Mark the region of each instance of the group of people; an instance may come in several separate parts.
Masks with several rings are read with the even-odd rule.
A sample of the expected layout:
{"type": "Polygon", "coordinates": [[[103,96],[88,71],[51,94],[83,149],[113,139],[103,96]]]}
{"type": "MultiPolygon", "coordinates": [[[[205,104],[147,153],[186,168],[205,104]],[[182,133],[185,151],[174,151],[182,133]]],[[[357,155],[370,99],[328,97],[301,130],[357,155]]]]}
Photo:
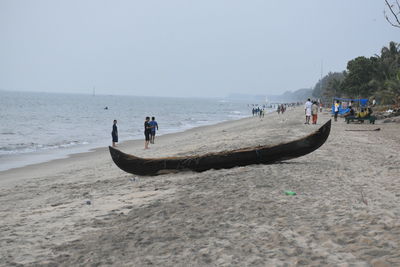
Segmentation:
{"type": "Polygon", "coordinates": [[[353,107],[351,106],[350,105],[349,109],[350,110],[343,115],[344,118],[351,117],[359,118],[363,118],[367,117],[367,116],[372,114],[373,112],[371,107],[367,107],[361,108],[361,110],[360,111],[356,113],[353,107]]]}
{"type": "Polygon", "coordinates": [[[280,104],[279,106],[278,104],[277,110],[278,114],[282,113],[283,114],[286,110],[286,104],[280,104]]]}
{"type": "Polygon", "coordinates": [[[253,108],[252,111],[252,115],[255,116],[264,117],[265,112],[263,107],[262,109],[259,107],[256,108],[253,108]]]}
{"type": "MultiPolygon", "coordinates": [[[[144,124],[144,128],[145,142],[144,149],[149,149],[149,143],[154,144],[155,142],[156,131],[158,130],[158,124],[154,117],[152,117],[150,122],[150,117],[146,117],[145,120],[144,124]]],[[[113,123],[111,135],[112,135],[112,146],[116,148],[116,143],[118,143],[118,135],[117,120],[114,120],[113,123]]]]}
{"type": "MultiPolygon", "coordinates": [[[[294,102],[292,103],[275,103],[268,105],[262,105],[262,108],[257,106],[259,105],[257,104],[252,104],[253,108],[252,109],[252,113],[253,117],[255,116],[259,116],[260,118],[264,117],[266,111],[265,110],[266,107],[268,110],[272,109],[276,109],[276,110],[278,114],[282,114],[288,109],[286,108],[294,107],[302,105],[302,103],[300,102],[294,102]]],[[[251,104],[247,105],[250,106],[250,105],[251,104]]]]}
{"type": "MultiPolygon", "coordinates": [[[[308,98],[305,104],[305,114],[306,118],[305,120],[305,124],[310,124],[310,120],[312,116],[312,124],[317,124],[318,112],[319,106],[320,106],[317,101],[311,101],[310,98],[308,98]]],[[[322,110],[322,105],[321,108],[322,110]]]]}
{"type": "MultiPolygon", "coordinates": [[[[367,116],[373,113],[372,109],[376,104],[375,96],[372,101],[372,105],[366,106],[361,106],[361,109],[357,114],[354,108],[354,101],[352,100],[347,103],[342,103],[343,106],[347,106],[347,111],[343,115],[344,118],[348,117],[353,116],[357,118],[362,118],[367,116]]],[[[337,119],[340,109],[340,103],[337,99],[334,103],[334,121],[337,121],[337,119]]]]}
{"type": "Polygon", "coordinates": [[[149,143],[154,144],[155,137],[156,133],[156,130],[158,130],[158,124],[155,120],[155,117],[152,117],[150,122],[150,117],[146,117],[145,119],[144,126],[145,143],[145,147],[143,148],[148,149],[149,147],[149,143]]]}

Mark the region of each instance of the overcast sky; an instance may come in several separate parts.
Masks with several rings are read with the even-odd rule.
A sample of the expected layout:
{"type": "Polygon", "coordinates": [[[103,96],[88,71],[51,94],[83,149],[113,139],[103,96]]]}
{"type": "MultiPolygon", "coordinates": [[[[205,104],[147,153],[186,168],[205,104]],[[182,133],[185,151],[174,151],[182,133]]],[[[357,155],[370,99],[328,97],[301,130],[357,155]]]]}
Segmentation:
{"type": "Polygon", "coordinates": [[[346,62],[358,56],[373,56],[391,41],[399,42],[400,30],[389,25],[383,17],[384,0],[244,0],[240,1],[232,0],[108,0],[0,0],[0,89],[11,90],[58,92],[78,92],[91,94],[94,86],[97,94],[123,94],[157,96],[225,96],[231,93],[276,94],[314,86],[321,75],[321,61],[323,66],[323,73],[346,70],[346,62]]]}

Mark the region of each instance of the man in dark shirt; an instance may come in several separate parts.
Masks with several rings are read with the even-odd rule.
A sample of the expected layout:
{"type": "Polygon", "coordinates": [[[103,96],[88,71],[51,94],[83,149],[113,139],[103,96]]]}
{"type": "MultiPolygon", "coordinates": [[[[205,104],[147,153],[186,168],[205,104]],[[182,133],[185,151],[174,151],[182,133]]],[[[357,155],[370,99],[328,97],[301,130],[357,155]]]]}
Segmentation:
{"type": "Polygon", "coordinates": [[[151,131],[150,142],[151,144],[155,144],[154,143],[156,132],[157,129],[158,131],[158,125],[156,121],[155,122],[155,117],[152,117],[152,119],[149,123],[151,127],[151,131]]]}
{"type": "Polygon", "coordinates": [[[145,118],[144,127],[145,143],[145,148],[143,149],[147,149],[150,147],[148,147],[150,139],[151,131],[151,125],[149,124],[150,118],[151,117],[147,117],[145,118]]]}
{"type": "Polygon", "coordinates": [[[115,147],[116,147],[116,143],[118,142],[118,135],[117,124],[117,120],[114,120],[113,123],[112,134],[111,132],[112,136],[112,146],[115,147]]]}
{"type": "Polygon", "coordinates": [[[354,110],[352,106],[350,106],[349,109],[350,110],[346,113],[344,115],[345,118],[348,117],[356,115],[355,114],[354,110]]]}

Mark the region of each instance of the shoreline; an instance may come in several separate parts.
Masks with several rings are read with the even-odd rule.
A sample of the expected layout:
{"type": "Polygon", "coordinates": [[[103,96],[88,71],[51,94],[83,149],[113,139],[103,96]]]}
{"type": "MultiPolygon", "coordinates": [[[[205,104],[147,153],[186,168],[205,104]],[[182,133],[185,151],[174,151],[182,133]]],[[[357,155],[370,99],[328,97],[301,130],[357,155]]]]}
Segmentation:
{"type": "MultiPolygon", "coordinates": [[[[0,170],[0,185],[2,181],[2,174],[7,174],[7,172],[11,172],[23,168],[30,167],[34,167],[38,165],[45,165],[54,161],[66,160],[71,159],[75,157],[80,157],[79,154],[85,154],[85,155],[102,151],[102,149],[108,148],[108,146],[98,146],[91,148],[86,148],[82,147],[78,147],[70,148],[64,151],[58,150],[60,149],[46,151],[32,152],[17,154],[11,156],[7,156],[5,160],[13,164],[14,160],[25,162],[18,165],[18,166],[9,168],[4,170],[0,170]],[[27,163],[29,157],[34,157],[33,163],[27,163]],[[68,152],[68,150],[72,150],[72,152],[68,152]]],[[[190,130],[205,127],[211,127],[217,125],[241,120],[246,119],[251,117],[246,117],[242,118],[222,121],[215,123],[204,125],[197,126],[187,129],[182,129],[181,131],[173,132],[162,134],[156,136],[157,139],[161,138],[165,136],[183,133],[190,130]]],[[[118,143],[118,147],[125,146],[130,143],[141,141],[143,142],[144,138],[137,137],[137,139],[131,139],[123,141],[118,143]]],[[[266,113],[267,116],[270,113],[266,113]]]]}
{"type": "MultiPolygon", "coordinates": [[[[60,153],[62,154],[59,158],[55,158],[21,166],[0,171],[0,186],[14,185],[14,182],[22,181],[27,178],[24,176],[30,176],[33,172],[37,176],[49,173],[41,169],[54,168],[51,166],[63,167],[63,165],[67,165],[75,163],[81,160],[93,160],[96,156],[94,155],[99,153],[109,155],[108,146],[104,147],[97,147],[86,150],[82,152],[72,153],[68,154],[60,153]]],[[[238,119],[229,120],[207,125],[198,126],[180,131],[176,132],[163,134],[156,137],[157,142],[167,139],[171,136],[178,136],[182,134],[188,133],[216,126],[222,126],[227,124],[245,120],[253,117],[246,117],[238,119]]],[[[129,147],[139,147],[144,143],[144,138],[140,139],[125,140],[117,145],[118,149],[124,148],[129,149],[129,147]]],[[[273,113],[271,112],[266,114],[266,116],[273,113]]]]}
{"type": "Polygon", "coordinates": [[[128,97],[113,97],[100,96],[95,98],[91,96],[78,97],[72,94],[53,94],[10,92],[4,95],[5,103],[3,115],[8,118],[1,127],[0,172],[10,169],[47,161],[58,158],[65,158],[69,155],[89,151],[96,148],[109,145],[111,141],[111,124],[114,119],[118,119],[120,132],[119,137],[120,141],[139,139],[143,138],[143,121],[140,114],[147,114],[149,111],[146,104],[148,100],[156,104],[150,113],[159,114],[158,120],[162,123],[158,135],[184,131],[191,128],[206,125],[211,125],[228,120],[233,120],[249,116],[252,112],[246,104],[238,101],[233,101],[222,104],[215,98],[206,99],[158,98],[159,97],[147,98],[134,96],[128,97]],[[29,106],[30,101],[42,103],[40,109],[29,106]],[[17,105],[12,105],[14,98],[19,100],[17,105]],[[44,126],[43,121],[49,121],[44,126]]]}
{"type": "MultiPolygon", "coordinates": [[[[332,124],[331,132],[326,143],[310,154],[276,164],[247,166],[201,172],[184,172],[154,176],[136,176],[123,172],[112,161],[105,147],[89,155],[81,154],[73,160],[62,160],[14,172],[15,183],[0,187],[0,215],[3,219],[0,223],[0,251],[4,259],[0,266],[21,265],[35,266],[40,265],[69,266],[83,265],[146,266],[273,266],[294,265],[325,266],[351,265],[358,266],[400,266],[400,182],[398,178],[400,142],[400,123],[348,124],[340,119],[332,124]],[[286,190],[297,192],[295,196],[285,195],[286,190]]],[[[332,117],[327,111],[320,114],[317,125],[304,125],[304,110],[297,108],[280,115],[273,113],[262,120],[255,117],[192,129],[187,131],[156,138],[156,145],[144,151],[142,139],[119,146],[124,152],[142,157],[177,156],[206,153],[262,144],[267,145],[291,141],[313,132],[332,117]]]]}

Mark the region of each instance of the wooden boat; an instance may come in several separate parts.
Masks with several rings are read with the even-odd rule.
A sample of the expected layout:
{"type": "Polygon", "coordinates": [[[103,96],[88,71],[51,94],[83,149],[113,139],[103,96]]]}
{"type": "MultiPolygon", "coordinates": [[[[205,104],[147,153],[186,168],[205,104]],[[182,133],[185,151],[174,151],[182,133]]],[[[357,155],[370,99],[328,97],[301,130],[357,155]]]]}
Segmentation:
{"type": "Polygon", "coordinates": [[[118,167],[126,172],[138,175],[156,175],[164,173],[189,170],[199,172],[205,171],[211,169],[218,169],[229,168],[254,164],[267,164],[295,158],[308,154],[312,152],[324,144],[329,135],[331,126],[331,119],[315,132],[307,136],[297,140],[272,146],[261,146],[244,148],[235,150],[212,153],[197,156],[177,157],[151,158],[142,158],[124,153],[112,147],[109,147],[110,153],[113,160],[118,167]]]}

